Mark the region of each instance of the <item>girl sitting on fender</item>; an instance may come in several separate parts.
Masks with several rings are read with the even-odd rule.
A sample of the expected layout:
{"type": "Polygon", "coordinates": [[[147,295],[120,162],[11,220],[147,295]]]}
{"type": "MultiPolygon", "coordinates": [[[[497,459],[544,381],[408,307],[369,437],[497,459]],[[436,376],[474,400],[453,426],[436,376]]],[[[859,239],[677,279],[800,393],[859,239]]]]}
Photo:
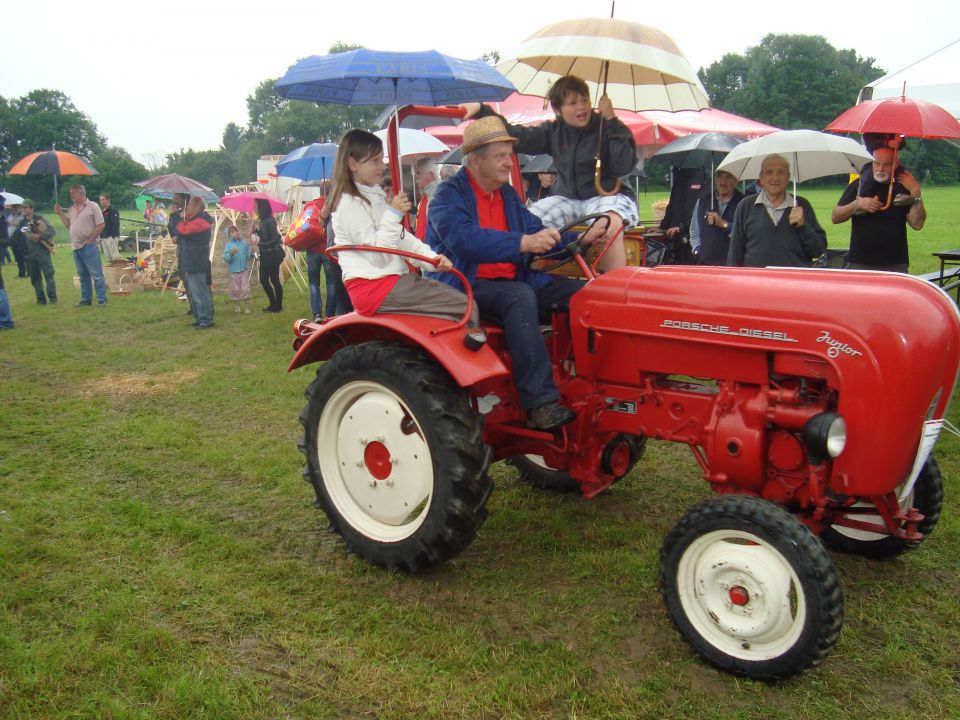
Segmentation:
{"type": "MultiPolygon", "coordinates": [[[[398,249],[441,260],[437,266],[385,253],[346,250],[338,255],[345,286],[358,314],[397,313],[429,316],[458,321],[462,318],[466,308],[466,295],[449,285],[425,278],[411,271],[411,264],[430,270],[448,271],[452,266],[450,261],[404,230],[401,221],[412,205],[404,192],[397,194],[388,205],[380,183],[384,173],[383,144],[373,133],[354,128],[343,135],[339,142],[329,203],[336,245],[361,245],[398,249]]],[[[471,325],[477,325],[477,311],[474,305],[471,325]]]]}

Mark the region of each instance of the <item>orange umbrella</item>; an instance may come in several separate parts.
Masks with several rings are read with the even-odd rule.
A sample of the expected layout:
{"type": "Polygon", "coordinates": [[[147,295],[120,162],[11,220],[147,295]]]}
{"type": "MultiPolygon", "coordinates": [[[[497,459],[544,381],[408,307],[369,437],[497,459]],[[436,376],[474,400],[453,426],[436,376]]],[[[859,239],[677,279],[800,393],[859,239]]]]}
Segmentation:
{"type": "Polygon", "coordinates": [[[54,197],[56,200],[57,188],[57,176],[64,175],[90,175],[97,174],[97,170],[84,159],[69,152],[52,150],[40,152],[31,153],[16,163],[9,171],[9,175],[54,175],[54,197]]]}

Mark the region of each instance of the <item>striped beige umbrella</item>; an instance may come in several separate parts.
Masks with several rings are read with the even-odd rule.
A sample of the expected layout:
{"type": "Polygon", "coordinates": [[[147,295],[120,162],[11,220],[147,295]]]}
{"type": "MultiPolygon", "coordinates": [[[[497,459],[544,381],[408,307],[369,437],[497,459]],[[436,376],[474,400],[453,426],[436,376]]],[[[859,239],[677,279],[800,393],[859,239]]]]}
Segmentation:
{"type": "Polygon", "coordinates": [[[570,73],[586,81],[595,101],[603,92],[604,86],[615,108],[634,111],[659,110],[674,111],[703,109],[710,106],[707,94],[693,68],[672,39],[659,29],[623,20],[610,18],[565,20],[543,28],[526,39],[512,56],[495,66],[522,94],[546,96],[553,81],[570,73]]]}

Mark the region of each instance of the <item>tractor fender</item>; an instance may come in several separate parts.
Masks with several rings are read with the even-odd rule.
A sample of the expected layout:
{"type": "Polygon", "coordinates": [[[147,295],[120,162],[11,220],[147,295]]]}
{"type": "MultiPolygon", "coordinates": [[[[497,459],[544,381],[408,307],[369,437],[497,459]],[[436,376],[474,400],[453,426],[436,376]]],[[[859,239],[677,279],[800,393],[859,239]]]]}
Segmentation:
{"type": "Polygon", "coordinates": [[[362,316],[356,313],[349,313],[321,323],[300,322],[301,332],[294,340],[295,354],[288,368],[288,372],[311,363],[328,359],[344,347],[375,340],[396,342],[409,346],[421,348],[448,372],[458,385],[465,388],[480,385],[490,387],[510,377],[510,371],[495,351],[486,343],[476,350],[470,350],[463,343],[465,328],[436,332],[450,326],[449,322],[430,317],[393,314],[362,316]]]}

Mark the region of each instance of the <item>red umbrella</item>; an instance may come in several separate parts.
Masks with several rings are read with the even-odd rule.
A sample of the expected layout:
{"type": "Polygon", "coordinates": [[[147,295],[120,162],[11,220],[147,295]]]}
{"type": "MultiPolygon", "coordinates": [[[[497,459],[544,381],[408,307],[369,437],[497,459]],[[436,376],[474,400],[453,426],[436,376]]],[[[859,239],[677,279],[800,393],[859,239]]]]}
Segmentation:
{"type": "MultiPolygon", "coordinates": [[[[847,110],[828,125],[825,130],[839,132],[878,133],[932,139],[960,139],[960,123],[945,109],[933,103],[902,96],[897,97],[865,101],[847,110]]],[[[888,188],[888,198],[882,209],[886,209],[892,205],[894,184],[892,176],[888,188]]],[[[894,146],[894,166],[896,166],[899,147],[894,146]]]]}
{"type": "Polygon", "coordinates": [[[97,174],[97,170],[84,159],[74,154],[63,151],[50,150],[32,153],[18,161],[9,171],[9,175],[54,175],[54,198],[56,198],[57,190],[57,177],[61,175],[90,175],[97,174]]]}
{"type": "Polygon", "coordinates": [[[825,129],[829,131],[867,133],[887,133],[919,138],[938,139],[945,138],[960,139],[960,123],[948,111],[936,104],[903,96],[876,100],[865,101],[847,110],[828,125],[825,129]]]}

